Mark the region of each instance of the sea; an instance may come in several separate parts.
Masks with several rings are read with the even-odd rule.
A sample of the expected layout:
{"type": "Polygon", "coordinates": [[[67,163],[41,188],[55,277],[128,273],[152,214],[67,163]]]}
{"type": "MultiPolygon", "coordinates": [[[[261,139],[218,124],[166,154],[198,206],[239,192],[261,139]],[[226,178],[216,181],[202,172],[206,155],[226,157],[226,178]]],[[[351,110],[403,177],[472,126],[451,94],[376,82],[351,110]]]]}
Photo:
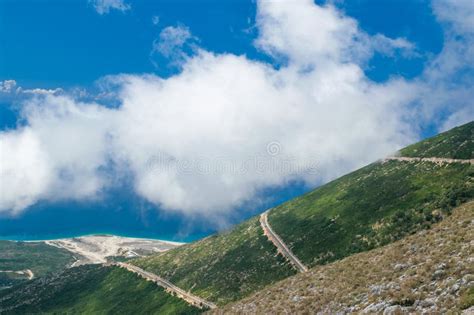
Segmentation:
{"type": "Polygon", "coordinates": [[[76,237],[85,235],[104,234],[128,237],[147,238],[180,242],[191,242],[227,229],[240,222],[307,191],[308,187],[301,183],[297,182],[282,187],[272,188],[262,191],[254,201],[250,201],[229,213],[225,220],[218,220],[220,225],[216,225],[216,220],[208,219],[202,216],[198,218],[191,218],[174,211],[162,209],[142,199],[131,190],[109,191],[98,199],[92,200],[73,201],[69,200],[56,202],[41,201],[15,216],[0,215],[0,240],[11,240],[22,241],[45,240],[76,237]]]}

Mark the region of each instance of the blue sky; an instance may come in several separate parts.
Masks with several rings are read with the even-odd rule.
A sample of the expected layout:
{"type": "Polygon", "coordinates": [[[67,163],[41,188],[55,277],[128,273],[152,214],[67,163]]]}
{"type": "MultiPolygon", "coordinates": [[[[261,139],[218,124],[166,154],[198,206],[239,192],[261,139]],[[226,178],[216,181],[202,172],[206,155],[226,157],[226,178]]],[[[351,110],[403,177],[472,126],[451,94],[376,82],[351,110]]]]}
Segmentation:
{"type": "MultiPolygon", "coordinates": [[[[258,33],[254,27],[256,8],[254,1],[236,0],[218,1],[214,0],[194,1],[134,1],[131,9],[125,12],[113,10],[108,14],[98,15],[91,2],[75,0],[71,1],[1,1],[0,32],[1,43],[0,80],[14,79],[22,86],[32,88],[41,87],[46,88],[88,86],[102,76],[119,73],[142,73],[155,72],[166,76],[170,70],[166,65],[166,60],[158,60],[161,67],[157,68],[149,61],[152,43],[165,26],[185,24],[199,40],[202,47],[215,52],[228,52],[247,55],[251,58],[269,60],[264,54],[259,53],[252,43],[258,33]],[[159,16],[159,24],[153,25],[152,20],[154,16],[159,16]]],[[[443,43],[442,29],[432,12],[430,1],[417,0],[392,1],[363,0],[342,2],[338,5],[346,14],[357,19],[361,27],[370,34],[381,33],[391,37],[404,37],[415,43],[423,54],[420,58],[404,59],[384,58],[378,55],[374,56],[366,70],[374,80],[384,80],[391,75],[400,75],[412,77],[420,73],[429,55],[439,53],[443,43]]]]}
{"type": "Polygon", "coordinates": [[[0,237],[37,238],[100,232],[168,238],[192,239],[234,223],[398,149],[402,146],[472,119],[473,43],[472,20],[474,8],[471,2],[414,0],[300,1],[291,2],[228,0],[176,1],[105,0],[43,1],[8,1],[0,1],[0,135],[4,178],[0,179],[4,191],[0,203],[0,237]],[[224,161],[233,169],[212,169],[224,161]]]}

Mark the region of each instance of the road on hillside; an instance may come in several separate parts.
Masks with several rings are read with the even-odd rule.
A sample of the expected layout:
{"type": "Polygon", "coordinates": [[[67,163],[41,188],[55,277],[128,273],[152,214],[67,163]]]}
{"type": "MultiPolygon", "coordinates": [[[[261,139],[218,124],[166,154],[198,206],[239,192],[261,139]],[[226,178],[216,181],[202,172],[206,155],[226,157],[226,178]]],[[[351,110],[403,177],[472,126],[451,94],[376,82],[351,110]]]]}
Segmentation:
{"type": "Polygon", "coordinates": [[[126,263],[122,262],[112,263],[114,265],[126,269],[131,272],[137,274],[147,280],[154,282],[158,285],[162,287],[167,291],[176,295],[176,296],[197,307],[202,308],[206,307],[210,309],[214,309],[218,306],[190,293],[185,291],[153,273],[144,270],[136,266],[126,263]]]}
{"type": "Polygon", "coordinates": [[[264,233],[267,237],[277,248],[280,253],[289,260],[296,269],[301,272],[306,272],[308,269],[291,251],[276,233],[272,229],[268,222],[268,210],[260,215],[260,223],[264,233]]]}
{"type": "Polygon", "coordinates": [[[424,161],[436,163],[440,164],[445,163],[451,164],[452,163],[470,164],[474,164],[474,159],[453,159],[449,158],[429,157],[422,158],[420,157],[388,157],[383,160],[385,161],[394,160],[398,161],[417,162],[424,162],[424,161]]]}

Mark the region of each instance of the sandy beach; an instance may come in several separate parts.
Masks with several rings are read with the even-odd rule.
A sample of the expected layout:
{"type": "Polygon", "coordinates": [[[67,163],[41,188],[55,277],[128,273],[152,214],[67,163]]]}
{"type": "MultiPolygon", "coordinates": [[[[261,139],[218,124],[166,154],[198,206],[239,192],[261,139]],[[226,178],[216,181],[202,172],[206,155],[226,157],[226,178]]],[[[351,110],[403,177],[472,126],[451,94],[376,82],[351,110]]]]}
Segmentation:
{"type": "Polygon", "coordinates": [[[182,245],[183,243],[151,239],[133,238],[123,237],[112,235],[92,235],[86,236],[43,241],[49,245],[68,250],[76,255],[76,260],[72,266],[76,266],[86,264],[94,264],[107,263],[112,257],[121,257],[130,258],[144,256],[165,251],[182,245]]]}

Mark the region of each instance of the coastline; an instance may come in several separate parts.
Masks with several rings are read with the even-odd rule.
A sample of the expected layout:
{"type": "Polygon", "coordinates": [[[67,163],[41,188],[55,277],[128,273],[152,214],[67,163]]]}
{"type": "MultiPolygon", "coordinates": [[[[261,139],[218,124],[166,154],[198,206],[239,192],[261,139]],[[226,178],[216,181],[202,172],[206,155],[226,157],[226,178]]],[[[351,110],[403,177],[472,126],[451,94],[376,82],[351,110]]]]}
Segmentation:
{"type": "Polygon", "coordinates": [[[70,267],[87,264],[105,264],[109,262],[112,257],[116,257],[135,258],[163,252],[186,244],[177,242],[140,238],[132,238],[106,234],[95,234],[93,235],[83,236],[79,237],[40,241],[29,241],[29,243],[42,243],[69,251],[75,255],[76,260],[70,267]]]}

